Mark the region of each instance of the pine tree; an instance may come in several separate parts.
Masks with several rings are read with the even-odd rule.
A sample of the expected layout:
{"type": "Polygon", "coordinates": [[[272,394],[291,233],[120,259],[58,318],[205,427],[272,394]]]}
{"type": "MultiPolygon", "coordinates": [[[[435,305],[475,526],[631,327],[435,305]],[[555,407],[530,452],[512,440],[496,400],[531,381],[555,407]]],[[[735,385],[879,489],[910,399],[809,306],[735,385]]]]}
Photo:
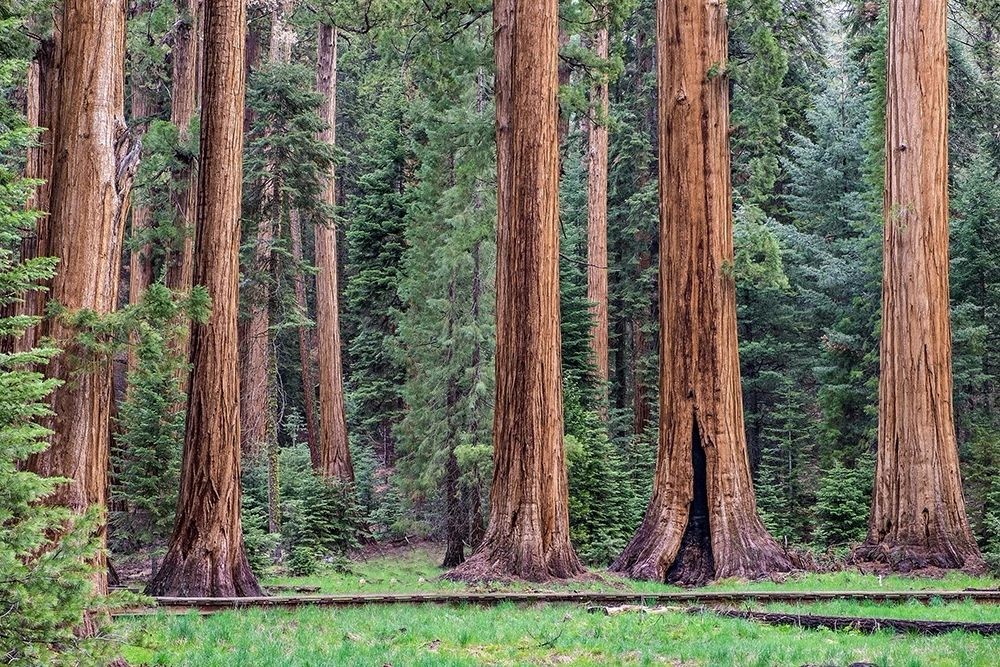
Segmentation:
{"type": "MultiPolygon", "coordinates": [[[[407,242],[399,291],[405,306],[398,331],[408,370],[403,396],[407,410],[397,429],[399,482],[417,516],[426,518],[434,534],[441,534],[448,544],[443,567],[455,567],[464,560],[466,545],[475,546],[474,528],[481,520],[481,497],[484,492],[478,463],[489,442],[493,315],[489,269],[495,252],[493,243],[494,203],[488,189],[494,167],[489,137],[493,119],[487,108],[484,73],[488,51],[481,35],[489,28],[475,25],[463,34],[468,36],[436,47],[436,57],[417,61],[417,88],[410,110],[414,157],[418,164],[408,191],[407,242]]],[[[432,43],[468,16],[461,13],[426,36],[432,43]]]]}

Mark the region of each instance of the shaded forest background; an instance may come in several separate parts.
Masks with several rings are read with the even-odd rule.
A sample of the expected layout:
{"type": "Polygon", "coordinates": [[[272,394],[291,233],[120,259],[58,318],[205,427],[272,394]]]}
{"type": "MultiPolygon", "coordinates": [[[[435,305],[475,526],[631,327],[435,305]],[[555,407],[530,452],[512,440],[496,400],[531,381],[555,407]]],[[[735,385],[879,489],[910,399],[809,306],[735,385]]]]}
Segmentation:
{"type": "MultiPolygon", "coordinates": [[[[241,371],[243,386],[243,526],[252,566],[261,571],[279,556],[299,575],[367,539],[458,537],[471,547],[482,535],[491,476],[495,243],[495,157],[490,3],[398,0],[392,2],[252,3],[249,8],[241,271],[241,371]],[[345,407],[355,481],[347,490],[324,483],[311,472],[310,445],[317,436],[315,226],[336,226],[345,407]],[[322,97],[315,91],[318,17],[339,28],[337,151],[320,141],[322,97]],[[323,175],[336,163],[336,206],[322,202],[323,175]]],[[[874,468],[881,273],[885,18],[880,3],[801,0],[734,0],[729,3],[733,173],[740,349],[749,451],[760,513],[775,538],[835,557],[865,536],[874,468]]],[[[564,389],[572,539],[582,560],[603,566],[621,552],[646,509],[657,452],[657,187],[653,2],[617,0],[610,7],[610,59],[595,56],[596,9],[586,2],[564,2],[561,11],[561,294],[564,389]],[[594,126],[608,126],[609,382],[600,381],[593,364],[587,281],[587,139],[594,126]],[[609,114],[594,113],[590,92],[602,79],[609,83],[609,114]]],[[[198,157],[197,132],[172,122],[174,48],[187,3],[145,0],[132,3],[127,31],[126,110],[132,135],[142,138],[121,292],[129,321],[102,325],[130,331],[131,347],[118,346],[109,539],[113,562],[121,564],[160,556],[173,523],[184,431],[183,334],[189,317],[204,316],[205,302],[170,291],[171,258],[182,252],[190,232],[176,222],[176,178],[198,157]]],[[[989,560],[1000,563],[1000,424],[996,407],[1000,385],[1000,7],[995,0],[958,0],[950,6],[951,275],[956,419],[970,522],[989,560]]],[[[33,43],[11,40],[11,51],[30,58],[33,43]]],[[[3,158],[17,166],[22,154],[12,151],[3,158]]]]}

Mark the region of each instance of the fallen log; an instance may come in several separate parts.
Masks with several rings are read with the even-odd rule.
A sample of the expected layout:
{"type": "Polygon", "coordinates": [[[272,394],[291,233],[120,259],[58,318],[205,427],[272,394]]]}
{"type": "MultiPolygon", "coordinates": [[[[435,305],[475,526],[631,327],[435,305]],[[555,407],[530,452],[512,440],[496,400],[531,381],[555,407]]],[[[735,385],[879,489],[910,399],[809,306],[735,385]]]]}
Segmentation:
{"type": "Polygon", "coordinates": [[[833,630],[850,630],[869,634],[881,631],[890,631],[896,633],[915,633],[925,635],[938,635],[959,631],[987,636],[1000,634],[1000,623],[989,623],[950,621],[893,619],[883,618],[830,616],[777,612],[761,612],[719,608],[701,607],[691,607],[686,612],[693,614],[704,614],[708,613],[728,618],[747,620],[773,625],[793,626],[809,629],[827,628],[833,630]]]}
{"type": "Polygon", "coordinates": [[[655,593],[614,591],[604,592],[573,591],[493,592],[460,591],[397,593],[358,593],[331,595],[280,595],[244,598],[154,598],[155,606],[124,609],[110,612],[115,616],[140,615],[154,613],[215,613],[238,609],[258,608],[269,609],[295,609],[305,607],[341,607],[367,605],[417,604],[471,604],[488,605],[504,603],[522,604],[569,603],[613,606],[632,605],[717,605],[815,602],[845,599],[871,602],[950,601],[1000,602],[1000,592],[924,591],[685,591],[655,593]]]}

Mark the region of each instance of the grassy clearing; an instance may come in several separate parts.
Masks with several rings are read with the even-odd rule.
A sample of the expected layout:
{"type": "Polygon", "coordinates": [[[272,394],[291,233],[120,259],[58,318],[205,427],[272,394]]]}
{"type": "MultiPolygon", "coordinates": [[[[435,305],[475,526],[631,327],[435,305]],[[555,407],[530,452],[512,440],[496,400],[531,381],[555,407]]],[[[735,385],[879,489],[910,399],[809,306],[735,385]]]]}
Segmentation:
{"type": "MultiPolygon", "coordinates": [[[[348,563],[344,571],[327,571],[314,577],[268,577],[265,584],[318,586],[322,594],[441,591],[446,590],[562,590],[585,591],[634,590],[644,592],[679,591],[678,587],[652,582],[637,582],[603,571],[594,571],[592,579],[562,584],[529,584],[521,583],[481,586],[473,586],[440,580],[443,571],[439,566],[444,552],[435,547],[422,546],[348,563]]],[[[998,588],[1000,583],[997,579],[952,573],[940,578],[923,578],[896,576],[881,578],[852,571],[821,574],[793,575],[779,581],[744,582],[740,581],[724,581],[708,586],[704,590],[729,591],[822,591],[875,590],[898,591],[923,590],[961,590],[969,588],[998,588]]]]}
{"type": "MultiPolygon", "coordinates": [[[[864,661],[885,667],[934,665],[967,667],[995,665],[1000,661],[1000,640],[956,633],[941,637],[877,635],[771,627],[738,620],[684,614],[603,616],[574,605],[529,606],[508,604],[489,608],[469,606],[408,606],[235,612],[208,616],[160,616],[118,621],[114,630],[127,645],[125,655],[132,665],[260,666],[381,665],[639,665],[758,666],[845,665],[864,661]]],[[[463,585],[438,581],[437,551],[419,549],[351,564],[349,571],[308,578],[273,578],[268,583],[319,585],[323,592],[463,590],[463,585]]],[[[834,601],[805,605],[766,605],[767,609],[807,613],[1000,622],[1000,608],[969,603],[885,604],[834,601]]],[[[879,588],[878,578],[849,573],[798,577],[786,583],[739,584],[727,581],[716,588],[778,590],[879,588]]],[[[938,580],[886,578],[881,588],[890,589],[997,587],[996,580],[952,576],[938,580]]],[[[654,584],[638,585],[605,575],[602,580],[548,587],[579,590],[629,587],[664,591],[671,587],[654,584]]]]}

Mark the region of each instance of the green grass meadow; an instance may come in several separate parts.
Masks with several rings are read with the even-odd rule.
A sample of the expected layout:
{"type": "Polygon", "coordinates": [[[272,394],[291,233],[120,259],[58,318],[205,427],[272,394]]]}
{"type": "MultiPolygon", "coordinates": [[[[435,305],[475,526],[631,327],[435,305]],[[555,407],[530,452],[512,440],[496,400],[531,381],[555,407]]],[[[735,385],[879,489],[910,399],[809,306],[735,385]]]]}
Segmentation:
{"type": "MultiPolygon", "coordinates": [[[[589,613],[582,605],[500,605],[495,607],[419,605],[377,606],[346,608],[308,608],[292,611],[236,611],[213,615],[165,615],[118,619],[112,631],[125,646],[124,655],[131,665],[172,665],[274,667],[343,665],[348,666],[553,665],[796,666],[845,666],[863,662],[883,667],[936,665],[964,667],[1000,665],[1000,638],[957,633],[936,637],[797,629],[686,613],[602,615],[589,613]]],[[[268,578],[267,584],[319,585],[323,593],[458,590],[469,590],[467,586],[440,581],[435,550],[422,548],[350,564],[348,569],[307,578],[268,578]]],[[[950,575],[942,579],[879,578],[848,572],[797,577],[781,583],[722,582],[715,588],[741,590],[892,590],[997,588],[997,580],[950,575]]],[[[833,615],[1000,622],[1000,607],[969,602],[884,604],[835,601],[809,604],[758,605],[752,608],[833,615]]],[[[627,589],[669,591],[669,586],[628,582],[601,572],[591,580],[543,588],[547,590],[627,589]]]]}

